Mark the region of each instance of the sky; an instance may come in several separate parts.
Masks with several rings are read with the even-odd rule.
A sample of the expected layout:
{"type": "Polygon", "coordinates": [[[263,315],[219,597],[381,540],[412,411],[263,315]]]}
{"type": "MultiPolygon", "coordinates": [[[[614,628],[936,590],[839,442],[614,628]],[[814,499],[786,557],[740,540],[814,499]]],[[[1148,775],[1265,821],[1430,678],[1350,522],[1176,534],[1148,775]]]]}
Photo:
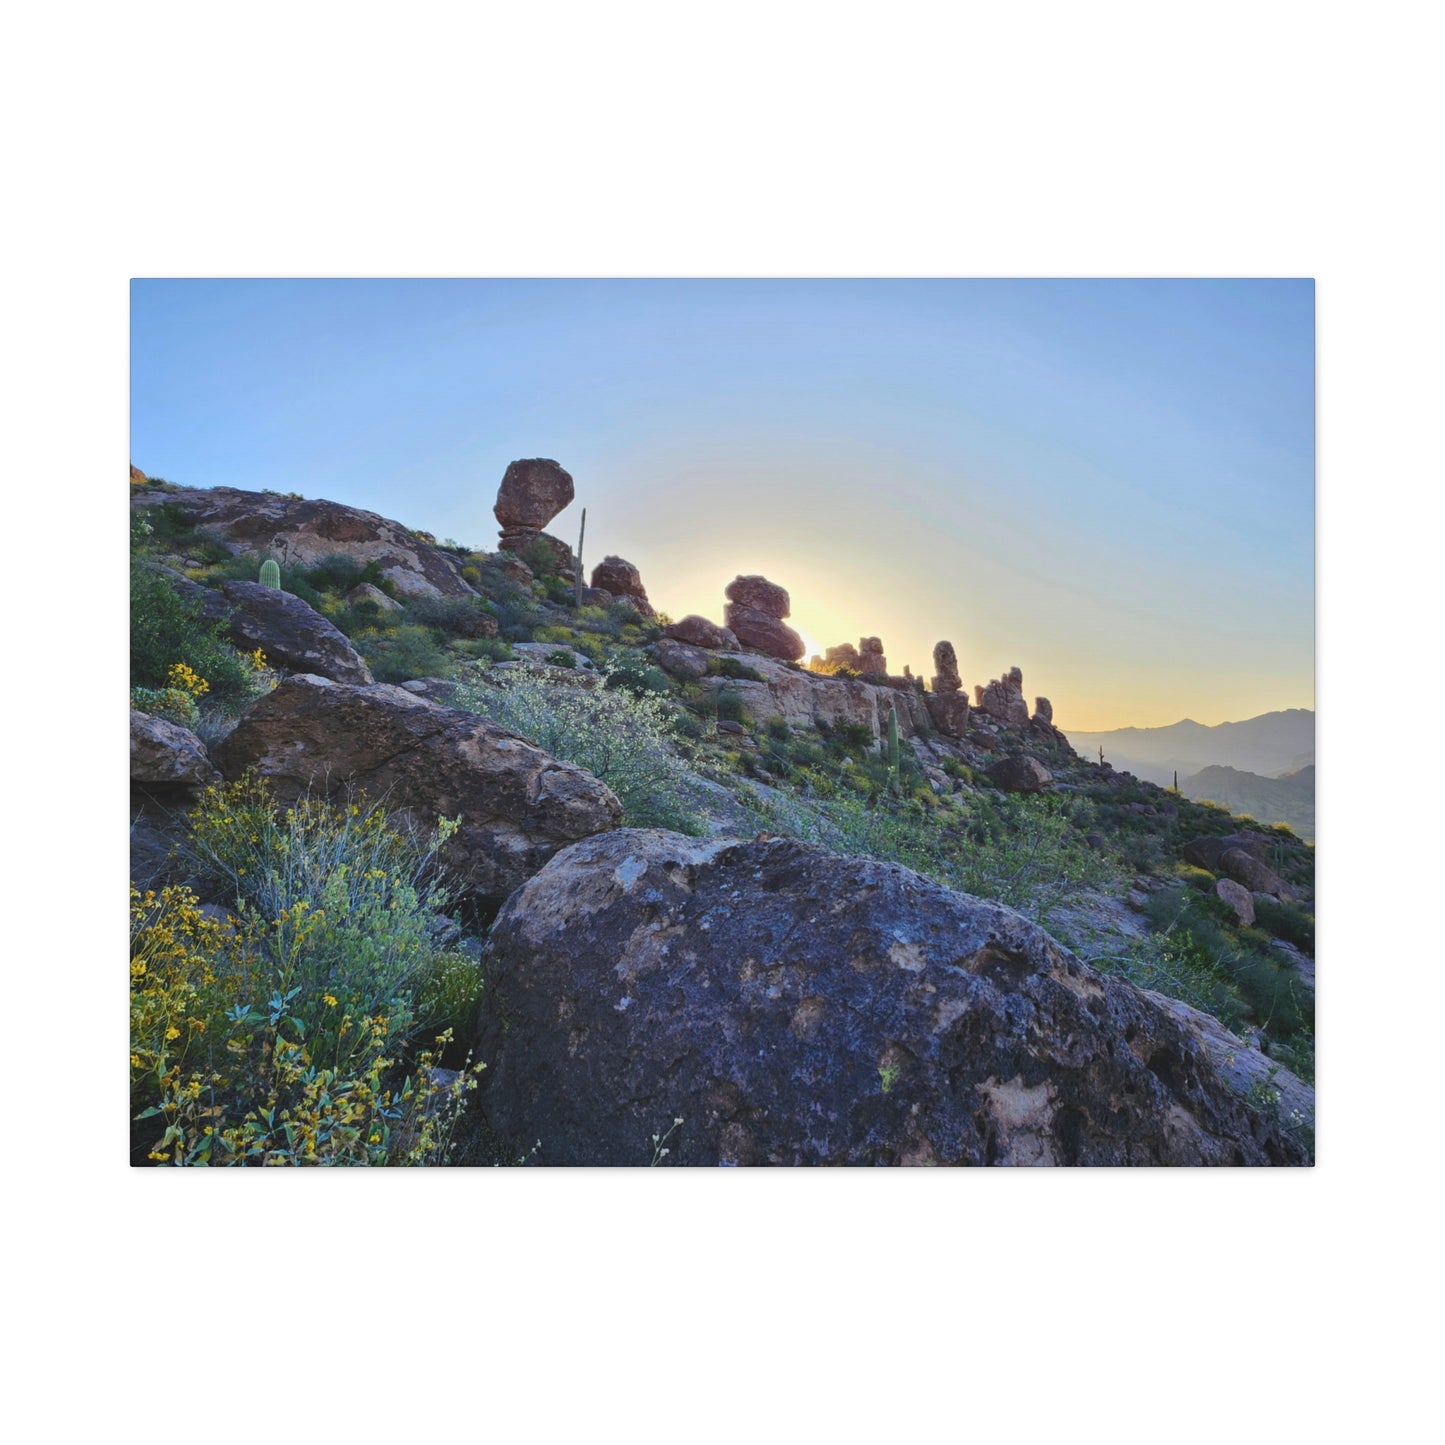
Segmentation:
{"type": "Polygon", "coordinates": [[[1161,280],[155,280],[131,283],[131,460],[147,473],[189,486],[284,490],[355,505],[482,550],[496,548],[495,491],[511,459],[551,456],[574,476],[577,498],[547,529],[575,545],[582,507],[587,507],[586,568],[613,553],[637,564],[653,604],[676,618],[692,611],[721,622],[726,584],[737,574],[760,573],[790,590],[793,625],[813,650],[879,635],[892,671],[931,675],[934,643],[953,641],[966,687],[1021,666],[1026,696],[1047,695],[1064,730],[1232,721],[1314,702],[1314,291],[1313,282],[1161,280]]]}

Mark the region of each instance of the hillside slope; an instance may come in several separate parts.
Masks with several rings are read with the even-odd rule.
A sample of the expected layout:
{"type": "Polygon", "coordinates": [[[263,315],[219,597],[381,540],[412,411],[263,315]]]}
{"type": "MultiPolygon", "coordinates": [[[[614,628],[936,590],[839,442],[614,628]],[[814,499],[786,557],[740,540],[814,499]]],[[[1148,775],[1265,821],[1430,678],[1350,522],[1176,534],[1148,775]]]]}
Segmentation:
{"type": "Polygon", "coordinates": [[[1315,767],[1311,766],[1273,778],[1225,766],[1213,766],[1180,781],[1180,790],[1185,796],[1200,801],[1212,801],[1234,813],[1247,815],[1261,822],[1287,824],[1301,837],[1311,842],[1314,838],[1315,767]]]}

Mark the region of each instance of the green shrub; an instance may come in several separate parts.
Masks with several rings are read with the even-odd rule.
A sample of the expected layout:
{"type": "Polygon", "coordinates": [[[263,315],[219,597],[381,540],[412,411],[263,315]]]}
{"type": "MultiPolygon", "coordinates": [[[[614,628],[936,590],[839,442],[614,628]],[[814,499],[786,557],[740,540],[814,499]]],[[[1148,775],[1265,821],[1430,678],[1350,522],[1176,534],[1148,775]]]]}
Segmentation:
{"type": "Polygon", "coordinates": [[[735,680],[764,681],[764,676],[754,668],[731,657],[714,657],[708,659],[708,674],[735,680]]]}
{"type": "Polygon", "coordinates": [[[363,563],[345,553],[328,554],[304,569],[305,580],[317,591],[345,594],[364,582],[390,594],[393,589],[376,559],[363,563]]]}
{"type": "Polygon", "coordinates": [[[558,648],[548,653],[545,660],[550,665],[574,670],[577,666],[575,656],[569,648],[558,648]]]}
{"type": "Polygon", "coordinates": [[[451,598],[438,596],[411,598],[405,605],[405,620],[407,624],[424,626],[445,634],[464,637],[474,637],[478,632],[481,618],[493,616],[493,610],[486,602],[471,598],[451,598]]]}
{"type": "Polygon", "coordinates": [[[716,720],[736,722],[748,726],[753,720],[744,705],[741,694],[733,688],[723,687],[712,694],[710,711],[716,720]]]}
{"type": "Polygon", "coordinates": [[[1291,943],[1310,955],[1315,953],[1315,920],[1312,914],[1298,905],[1258,897],[1254,900],[1257,924],[1268,933],[1291,943]]]}
{"type": "Polygon", "coordinates": [[[152,1161],[171,1164],[368,1164],[440,1162],[469,1083],[465,1076],[444,1087],[434,1073],[435,1053],[421,1052],[409,1078],[399,1066],[400,1055],[433,1019],[442,1025],[439,1047],[472,1017],[481,985],[473,961],[431,944],[431,921],[446,899],[434,868],[447,828],[421,843],[393,830],[381,811],[304,800],[283,811],[260,782],[250,779],[206,792],[192,816],[185,856],[201,875],[235,901],[225,926],[205,917],[184,888],[132,897],[131,1098],[152,1161]]]}
{"type": "Polygon", "coordinates": [[[671,708],[662,699],[605,686],[590,688],[548,682],[543,675],[519,669],[489,682],[464,682],[457,685],[455,705],[488,717],[522,735],[554,756],[581,766],[612,788],[622,802],[629,824],[695,832],[701,824],[684,799],[692,775],[672,750],[677,737],[671,708]]]}
{"type": "Polygon", "coordinates": [[[183,662],[208,682],[211,696],[219,701],[243,703],[252,695],[254,671],[242,656],[220,636],[222,623],[205,618],[200,598],[184,596],[164,570],[141,559],[132,559],[130,586],[130,685],[155,689],[165,688],[170,670],[183,662]]]}
{"type": "Polygon", "coordinates": [[[449,665],[447,654],[431,631],[423,627],[402,625],[389,632],[373,630],[361,633],[352,639],[378,681],[396,683],[444,674],[449,665]]]}

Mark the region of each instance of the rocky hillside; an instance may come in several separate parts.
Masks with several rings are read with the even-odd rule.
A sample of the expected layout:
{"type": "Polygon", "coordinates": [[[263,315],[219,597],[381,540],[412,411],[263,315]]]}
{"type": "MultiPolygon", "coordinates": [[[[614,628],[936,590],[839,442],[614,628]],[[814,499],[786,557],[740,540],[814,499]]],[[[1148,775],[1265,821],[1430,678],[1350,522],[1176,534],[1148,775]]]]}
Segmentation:
{"type": "Polygon", "coordinates": [[[509,467],[497,493],[495,546],[465,547],[335,503],[228,490],[187,490],[132,472],[132,1145],[136,1163],[995,1164],[1300,1164],[1310,1161],[1313,1118],[1313,853],[1289,828],[1262,829],[1078,753],[1014,666],[966,687],[952,643],[940,640],[929,680],[890,672],[881,638],[840,642],[804,666],[785,585],[739,574],[711,618],[658,614],[633,563],[610,555],[590,569],[546,528],[577,492],[557,462],[528,458],[509,467]]]}

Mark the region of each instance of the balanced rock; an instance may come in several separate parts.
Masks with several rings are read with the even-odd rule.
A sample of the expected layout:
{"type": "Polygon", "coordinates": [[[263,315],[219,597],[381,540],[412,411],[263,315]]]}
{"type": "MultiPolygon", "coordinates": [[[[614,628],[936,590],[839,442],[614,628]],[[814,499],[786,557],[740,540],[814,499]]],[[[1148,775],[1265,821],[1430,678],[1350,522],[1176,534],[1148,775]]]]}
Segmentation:
{"type": "Polygon", "coordinates": [[[261,648],[271,666],[281,670],[318,675],[340,683],[370,685],[374,680],[369,668],[344,634],[333,624],[297,596],[250,582],[228,581],[219,589],[228,614],[225,624],[226,636],[243,652],[261,648]]]}
{"type": "Polygon", "coordinates": [[[649,601],[638,570],[635,565],[619,557],[608,556],[592,570],[591,587],[608,591],[614,598],[629,600],[642,616],[651,617],[656,614],[649,601]]]}
{"type": "Polygon", "coordinates": [[[859,648],[859,671],[865,677],[881,679],[888,677],[887,663],[881,640],[876,637],[865,637],[860,639],[859,648]]]}
{"type": "Polygon", "coordinates": [[[575,498],[573,478],[553,460],[537,458],[512,461],[506,470],[494,507],[494,514],[505,536],[513,532],[538,533],[575,498]]]}
{"type": "Polygon", "coordinates": [[[957,658],[953,644],[948,641],[941,641],[935,645],[933,656],[934,660],[935,674],[932,678],[932,691],[937,694],[955,693],[960,691],[962,687],[957,658]]]}
{"type": "Polygon", "coordinates": [[[201,741],[188,730],[166,720],[132,709],[130,713],[130,775],[132,783],[173,785],[200,787],[219,780],[219,774],[212,764],[201,741]]]}
{"type": "Polygon", "coordinates": [[[994,784],[1006,792],[1017,793],[1040,793],[1053,783],[1052,775],[1042,762],[1026,753],[1002,758],[987,769],[987,775],[994,784]]]}
{"type": "Polygon", "coordinates": [[[493,909],[562,846],[619,824],[623,810],[611,790],[584,770],[554,758],[519,735],[472,714],[438,706],[395,686],[345,686],[314,676],[296,676],[251,706],[237,727],[216,750],[215,761],[227,778],[237,778],[250,766],[269,779],[274,796],[285,802],[307,793],[344,798],[354,789],[385,805],[393,817],[428,832],[441,817],[460,818],[460,828],[447,847],[445,865],[476,903],[493,909]]]}
{"type": "Polygon", "coordinates": [[[769,614],[737,604],[729,604],[725,609],[725,618],[728,628],[734,633],[742,647],[785,661],[796,661],[804,655],[805,645],[800,636],[783,622],[769,614]]]}
{"type": "Polygon", "coordinates": [[[556,1165],[648,1165],[655,1136],[670,1130],[668,1164],[1200,1165],[1306,1164],[1306,1152],[1226,1084],[1202,1043],[1152,997],[1117,977],[1097,973],[1021,916],[1002,906],[950,891],[900,866],[840,856],[793,840],[696,839],[629,828],[589,838],[561,852],[505,903],[492,929],[480,1054],[489,1063],[479,1100],[492,1125],[509,1144],[544,1140],[542,1159],[556,1165]]]}
{"type": "Polygon", "coordinates": [[[735,651],[739,649],[739,639],[727,628],[719,626],[696,614],[691,614],[670,625],[663,631],[665,636],[693,646],[707,649],[735,651]]]}
{"type": "Polygon", "coordinates": [[[759,575],[739,575],[725,588],[725,596],[729,602],[748,608],[778,619],[787,618],[790,614],[790,598],[787,590],[759,575]]]}

